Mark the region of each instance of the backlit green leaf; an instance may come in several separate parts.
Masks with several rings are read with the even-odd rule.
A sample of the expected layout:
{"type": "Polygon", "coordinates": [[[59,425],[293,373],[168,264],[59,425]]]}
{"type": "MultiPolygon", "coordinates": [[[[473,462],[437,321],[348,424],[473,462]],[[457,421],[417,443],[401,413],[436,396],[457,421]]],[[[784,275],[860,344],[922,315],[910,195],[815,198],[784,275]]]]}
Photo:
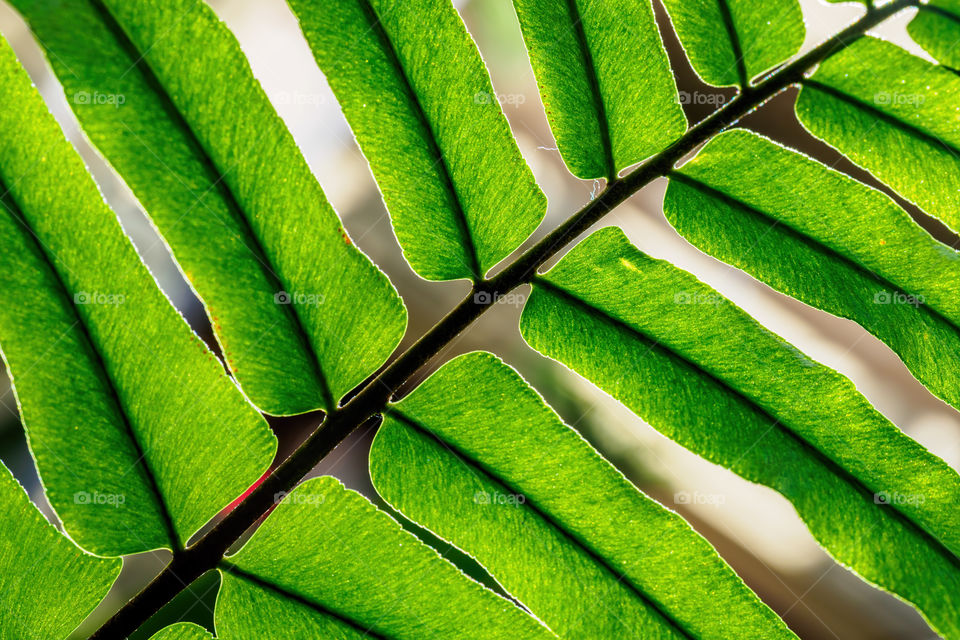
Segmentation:
{"type": "Polygon", "coordinates": [[[664,214],[683,236],[707,253],[744,270],[782,292],[841,317],[853,319],[892,347],[916,376],[937,395],[960,409],[960,294],[960,254],[933,239],[888,197],[816,162],[746,131],[737,130],[718,136],[672,178],[664,202],[664,214]]]}
{"type": "Polygon", "coordinates": [[[333,638],[352,640],[368,637],[398,640],[444,640],[461,637],[510,640],[529,639],[545,640],[556,637],[517,607],[472,581],[362,496],[345,488],[334,478],[324,477],[307,481],[289,494],[237,555],[228,557],[222,567],[223,583],[216,610],[216,627],[219,635],[230,640],[261,640],[265,638],[333,638]]]}
{"type": "Polygon", "coordinates": [[[907,199],[956,230],[960,230],[960,78],[955,73],[912,55],[890,43],[873,38],[864,38],[824,62],[810,79],[805,80],[797,101],[796,110],[802,124],[812,133],[834,147],[907,199]]]}
{"type": "Polygon", "coordinates": [[[476,280],[513,251],[537,228],[545,213],[546,201],[516,145],[480,54],[450,0],[289,0],[321,69],[325,73],[373,171],[393,220],[396,235],[411,266],[424,278],[438,280],[465,278],[476,280]]]}
{"type": "Polygon", "coordinates": [[[599,386],[667,436],[709,460],[779,492],[790,499],[815,537],[835,558],[869,580],[915,604],[936,629],[952,637],[960,634],[960,509],[960,475],[890,423],[863,398],[848,379],[808,358],[688,273],[638,252],[617,228],[596,231],[535,283],[521,320],[523,336],[534,348],[572,368],[599,386]]]}
{"type": "Polygon", "coordinates": [[[293,414],[320,408],[328,409],[386,360],[405,330],[406,312],[390,283],[351,242],[287,129],[268,101],[233,35],[205,3],[191,0],[16,0],[13,4],[24,15],[43,46],[87,135],[127,182],[169,244],[182,269],[204,301],[231,371],[253,402],[269,414],[293,414]]]}
{"type": "Polygon", "coordinates": [[[673,24],[695,71],[709,84],[717,86],[745,86],[752,79],[796,54],[802,45],[805,37],[805,28],[801,9],[797,0],[766,0],[762,2],[751,0],[663,0],[673,24]]]}
{"type": "Polygon", "coordinates": [[[214,637],[205,629],[193,623],[179,623],[170,626],[153,635],[150,640],[213,640],[214,637]]]}
{"type": "Polygon", "coordinates": [[[794,638],[793,634],[741,581],[708,544],[685,521],[641,493],[574,431],[565,425],[517,373],[489,353],[471,353],[448,363],[399,403],[391,407],[370,451],[371,474],[378,492],[405,515],[454,543],[480,562],[502,586],[563,638],[794,638]]]}
{"type": "Polygon", "coordinates": [[[955,70],[960,70],[960,13],[960,0],[930,0],[930,2],[921,5],[918,13],[908,26],[908,34],[931,55],[942,64],[955,70]]]}
{"type": "Polygon", "coordinates": [[[613,178],[619,171],[660,151],[685,131],[686,121],[649,0],[513,0],[547,115],[560,152],[570,171],[579,178],[613,178]]]}
{"type": "Polygon", "coordinates": [[[49,499],[70,535],[82,546],[101,555],[118,555],[179,545],[260,476],[273,459],[277,443],[264,420],[245,400],[202,341],[193,333],[157,287],[97,189],[78,154],[68,142],[5,41],[0,41],[0,192],[5,193],[0,210],[0,340],[30,444],[49,499]]]}
{"type": "Polygon", "coordinates": [[[106,593],[120,571],[120,561],[97,558],[84,553],[48,523],[32,504],[23,490],[4,465],[0,465],[0,640],[52,639],[64,637],[80,624],[106,593]]]}

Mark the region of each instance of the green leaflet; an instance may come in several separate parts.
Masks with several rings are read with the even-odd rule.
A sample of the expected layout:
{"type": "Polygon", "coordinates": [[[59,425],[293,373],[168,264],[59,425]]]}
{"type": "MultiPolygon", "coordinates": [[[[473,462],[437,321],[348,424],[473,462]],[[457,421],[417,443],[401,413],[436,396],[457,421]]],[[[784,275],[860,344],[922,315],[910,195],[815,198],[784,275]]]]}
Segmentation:
{"type": "Polygon", "coordinates": [[[198,626],[202,629],[213,629],[216,598],[221,582],[220,572],[216,570],[209,570],[187,585],[177,594],[165,602],[163,606],[129,636],[126,640],[152,640],[153,636],[165,628],[181,626],[188,624],[198,626]]]}
{"type": "Polygon", "coordinates": [[[399,403],[391,407],[370,451],[371,476],[379,493],[406,516],[453,542],[485,566],[504,588],[562,638],[791,638],[795,637],[684,520],[641,493],[574,431],[565,425],[516,372],[489,353],[471,353],[446,364],[399,403]]]}
{"type": "Polygon", "coordinates": [[[929,53],[942,64],[955,70],[960,70],[960,49],[957,45],[960,40],[960,0],[932,0],[928,3],[920,5],[920,10],[908,26],[908,34],[929,53]]]}
{"type": "Polygon", "coordinates": [[[780,291],[830,313],[856,321],[893,348],[919,380],[945,401],[960,409],[960,295],[960,254],[933,239],[888,197],[814,161],[746,131],[735,130],[716,137],[672,178],[663,204],[666,217],[681,234],[700,249],[747,272],[780,291]]]}
{"type": "Polygon", "coordinates": [[[179,623],[165,628],[152,636],[150,640],[213,640],[214,637],[205,629],[193,623],[179,623]]]}
{"type": "Polygon", "coordinates": [[[805,356],[691,275],[635,249],[619,229],[607,228],[593,234],[536,283],[522,315],[521,332],[533,347],[585,376],[669,437],[707,459],[783,494],[792,502],[816,538],[838,560],[872,582],[915,604],[940,633],[960,638],[960,517],[960,475],[903,433],[870,406],[849,380],[805,356]]]}
{"type": "Polygon", "coordinates": [[[334,91],[377,180],[407,260],[418,274],[430,280],[478,279],[520,245],[536,229],[545,214],[546,200],[516,145],[480,54],[450,0],[288,0],[321,67],[334,91]]]}
{"type": "Polygon", "coordinates": [[[695,71],[706,83],[716,86],[745,86],[754,78],[796,54],[804,42],[805,30],[801,8],[797,0],[767,0],[760,2],[749,0],[664,0],[664,4],[670,14],[672,23],[695,71]]]}
{"type": "Polygon", "coordinates": [[[229,640],[260,640],[267,638],[359,640],[366,637],[399,640],[425,640],[463,637],[466,628],[470,638],[510,640],[528,638],[545,640],[556,637],[520,609],[466,577],[374,505],[333,478],[323,477],[306,481],[288,495],[239,553],[227,558],[222,567],[223,582],[215,614],[218,635],[229,640]]]}
{"type": "Polygon", "coordinates": [[[101,555],[120,555],[164,547],[177,547],[260,476],[273,459],[277,443],[262,417],[246,402],[200,339],[196,337],[157,287],[97,189],[78,154],[66,140],[6,42],[0,40],[0,192],[6,192],[0,210],[0,340],[30,444],[49,499],[70,535],[83,547],[101,555]]]}
{"type": "Polygon", "coordinates": [[[550,125],[565,163],[574,175],[583,179],[614,178],[619,171],[662,150],[686,131],[686,120],[680,105],[676,87],[656,24],[650,0],[513,0],[550,125]]]}
{"type": "Polygon", "coordinates": [[[386,277],[351,243],[293,139],[254,78],[236,40],[205,3],[188,0],[14,0],[37,35],[87,135],[130,186],[171,247],[182,269],[205,303],[231,371],[253,403],[270,414],[295,414],[319,408],[331,410],[339,399],[381,365],[403,335],[407,312],[386,277]]]}
{"type": "Polygon", "coordinates": [[[120,560],[96,558],[84,553],[56,530],[31,503],[24,491],[6,467],[0,464],[0,640],[51,639],[66,637],[96,606],[109,589],[120,570],[120,560]]]}
{"type": "Polygon", "coordinates": [[[888,42],[866,37],[825,61],[811,78],[804,81],[796,105],[796,112],[802,124],[812,133],[837,149],[909,200],[956,230],[960,230],[960,78],[948,70],[914,56],[888,42]]]}

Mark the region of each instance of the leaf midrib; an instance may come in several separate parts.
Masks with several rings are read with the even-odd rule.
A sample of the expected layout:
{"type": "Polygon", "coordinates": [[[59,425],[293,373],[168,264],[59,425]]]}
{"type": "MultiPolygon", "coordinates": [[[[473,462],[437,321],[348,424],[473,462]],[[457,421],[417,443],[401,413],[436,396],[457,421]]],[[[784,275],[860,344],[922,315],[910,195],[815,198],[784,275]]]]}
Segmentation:
{"type": "Polygon", "coordinates": [[[743,90],[749,89],[749,79],[744,58],[744,54],[737,30],[733,19],[732,12],[729,5],[728,0],[717,0],[720,11],[735,61],[740,88],[743,90]]]}
{"type": "MultiPolygon", "coordinates": [[[[70,309],[69,313],[77,319],[74,326],[78,328],[92,359],[92,365],[99,377],[104,383],[109,397],[137,456],[135,463],[141,465],[144,470],[149,490],[154,496],[160,508],[160,515],[165,527],[165,532],[174,553],[184,550],[176,526],[168,505],[160,489],[149,458],[132,425],[115,383],[108,371],[99,344],[93,339],[93,335],[84,317],[71,302],[73,297],[53,259],[28,222],[15,198],[0,177],[0,192],[6,202],[0,202],[0,207],[6,208],[9,214],[23,226],[39,256],[53,277],[62,306],[70,309]],[[10,203],[15,206],[16,210],[9,208],[10,203]]],[[[30,425],[25,425],[28,431],[30,425]]]]}
{"type": "MultiPolygon", "coordinates": [[[[468,266],[472,275],[471,280],[476,281],[482,278],[483,271],[471,229],[461,197],[452,178],[452,172],[440,147],[436,134],[410,78],[390,37],[383,25],[379,16],[369,0],[357,0],[367,20],[370,30],[375,33],[383,51],[402,82],[410,101],[415,108],[414,114],[427,134],[427,140],[431,154],[435,160],[434,164],[440,166],[441,181],[451,195],[454,206],[454,218],[461,235],[461,240],[467,251],[467,256],[470,262],[468,266]]],[[[496,101],[495,96],[490,97],[496,101]]]]}
{"type": "MultiPolygon", "coordinates": [[[[537,276],[533,285],[540,286],[586,313],[636,338],[653,350],[663,353],[669,358],[678,360],[697,373],[707,378],[743,402],[772,426],[797,443],[830,471],[849,484],[866,499],[872,502],[877,492],[873,491],[855,475],[770,413],[756,401],[726,381],[680,353],[662,344],[619,318],[612,315],[548,280],[543,276],[537,276]]],[[[934,535],[926,530],[923,525],[914,521],[909,514],[902,512],[896,504],[887,509],[880,508],[882,513],[888,514],[929,544],[938,554],[943,556],[956,569],[960,570],[960,559],[934,535]]]]}
{"type": "MultiPolygon", "coordinates": [[[[663,619],[668,626],[690,640],[696,640],[697,636],[693,635],[678,621],[655,599],[647,594],[626,575],[618,571],[596,550],[588,543],[581,539],[546,511],[538,507],[533,500],[528,499],[524,505],[533,511],[572,544],[606,572],[610,574],[616,582],[624,584],[633,594],[663,619]]],[[[522,490],[503,478],[495,469],[490,469],[456,445],[434,433],[427,427],[404,413],[395,405],[386,407],[384,413],[395,419],[441,446],[489,479],[505,487],[509,493],[524,494],[522,490]]]]}
{"type": "MultiPolygon", "coordinates": [[[[701,192],[708,197],[713,197],[762,219],[775,223],[776,227],[784,231],[815,250],[824,253],[864,276],[877,282],[881,285],[906,296],[923,297],[922,294],[916,294],[892,282],[880,274],[874,272],[864,265],[845,255],[827,244],[816,239],[772,215],[742,200],[687,174],[677,171],[671,171],[668,175],[671,180],[675,180],[701,192]]],[[[935,308],[927,304],[921,304],[915,308],[945,323],[960,336],[960,326],[935,308]]],[[[858,321],[851,316],[851,320],[858,321]]]]}
{"type": "MultiPolygon", "coordinates": [[[[227,209],[242,229],[245,237],[241,237],[240,241],[254,256],[264,277],[276,286],[278,291],[289,291],[289,284],[284,282],[275,271],[262,243],[225,180],[226,173],[221,174],[199,139],[171,99],[146,59],[146,54],[142,54],[101,0],[89,0],[118,44],[136,61],[133,65],[156,95],[160,104],[179,130],[185,133],[188,142],[206,170],[206,176],[223,199],[227,209]]],[[[280,312],[287,314],[292,320],[293,329],[306,354],[306,358],[319,384],[324,404],[329,412],[336,408],[336,402],[320,361],[309,334],[295,304],[277,305],[285,308],[280,312]]],[[[216,330],[213,334],[223,350],[225,357],[227,349],[216,330]]]]}
{"type": "MultiPolygon", "coordinates": [[[[912,4],[916,0],[893,0],[847,26],[792,62],[773,72],[756,86],[753,95],[736,98],[692,128],[674,143],[599,195],[495,276],[491,281],[500,290],[507,291],[530,281],[532,273],[613,208],[661,175],[663,171],[695,148],[800,78],[810,67],[860,39],[864,33],[912,4]]],[[[184,562],[183,570],[199,577],[198,571],[214,568],[227,549],[263,512],[257,509],[272,504],[272,490],[291,486],[367,419],[382,410],[395,390],[454,337],[491,307],[478,305],[472,296],[468,296],[414,346],[409,348],[330,418],[327,426],[312,435],[301,449],[293,454],[262,484],[218,524],[195,543],[196,555],[192,562],[184,562]]],[[[167,602],[182,589],[178,587],[179,577],[169,565],[153,583],[132,600],[94,633],[94,638],[106,638],[121,632],[130,633],[149,617],[151,597],[167,602]]]]}
{"type": "Polygon", "coordinates": [[[221,560],[218,564],[219,568],[232,576],[243,580],[262,589],[270,591],[285,598],[292,600],[321,614],[344,624],[356,631],[364,638],[369,637],[378,640],[395,640],[389,636],[382,635],[361,623],[303,595],[293,592],[284,587],[253,573],[249,572],[226,560],[221,560]]]}
{"type": "MultiPolygon", "coordinates": [[[[942,7],[929,4],[919,4],[918,8],[920,13],[926,13],[939,16],[951,22],[960,28],[960,16],[942,7]]],[[[960,77],[960,69],[958,69],[940,62],[940,67],[960,77]]]]}
{"type": "Polygon", "coordinates": [[[596,112],[597,121],[600,131],[601,145],[603,150],[605,167],[605,178],[609,184],[617,179],[615,162],[613,156],[612,142],[609,119],[601,90],[599,77],[583,24],[583,19],[576,0],[566,0],[568,12],[579,48],[584,61],[585,71],[590,88],[592,101],[596,112]]]}
{"type": "Polygon", "coordinates": [[[960,25],[960,15],[955,14],[947,9],[939,6],[928,4],[919,4],[918,7],[920,12],[926,12],[940,16],[945,18],[960,25]]]}
{"type": "Polygon", "coordinates": [[[900,129],[934,147],[942,146],[955,157],[960,157],[960,148],[942,139],[918,126],[905,121],[897,116],[881,110],[857,97],[851,95],[842,90],[811,78],[801,79],[801,86],[818,91],[869,113],[876,118],[885,122],[890,125],[900,129]]]}

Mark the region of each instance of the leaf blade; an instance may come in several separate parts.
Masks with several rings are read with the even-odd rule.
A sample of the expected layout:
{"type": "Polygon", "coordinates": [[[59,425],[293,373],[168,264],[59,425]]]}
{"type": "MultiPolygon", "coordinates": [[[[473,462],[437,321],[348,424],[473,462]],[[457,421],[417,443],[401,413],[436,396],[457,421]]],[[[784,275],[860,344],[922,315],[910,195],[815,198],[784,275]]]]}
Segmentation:
{"type": "Polygon", "coordinates": [[[716,86],[747,86],[752,79],[795,55],[803,44],[806,32],[800,5],[796,0],[777,0],[772,2],[756,3],[743,0],[665,0],[665,6],[693,68],[706,83],[716,86]],[[721,25],[725,26],[725,33],[720,35],[721,25]]]}
{"type": "Polygon", "coordinates": [[[649,258],[633,248],[619,230],[603,229],[580,245],[535,285],[521,320],[521,332],[533,348],[566,364],[602,388],[669,437],[702,456],[751,480],[771,487],[790,499],[817,540],[835,557],[868,580],[913,602],[938,630],[949,635],[960,632],[954,601],[960,579],[955,505],[960,501],[960,479],[954,471],[890,424],[863,399],[848,380],[814,362],[760,326],[705,285],[667,263],[649,258]],[[888,540],[896,540],[902,553],[889,555],[888,540]]]}
{"type": "Polygon", "coordinates": [[[919,11],[907,28],[909,35],[940,63],[955,70],[960,69],[960,53],[954,45],[960,38],[960,4],[954,0],[931,0],[931,2],[919,5],[919,11]]]}
{"type": "Polygon", "coordinates": [[[500,584],[563,638],[651,637],[724,638],[761,634],[765,637],[795,637],[786,627],[743,583],[686,522],[641,493],[559,418],[515,372],[489,353],[473,353],[451,360],[389,411],[370,451],[371,474],[378,493],[408,517],[456,544],[489,569],[500,584]]]}
{"type": "Polygon", "coordinates": [[[195,531],[259,477],[272,461],[277,442],[262,417],[246,402],[215,359],[158,289],[72,146],[67,141],[5,40],[0,43],[0,178],[6,193],[0,217],[4,287],[0,287],[0,339],[32,450],[50,500],[70,534],[86,548],[102,555],[120,555],[157,548],[182,546],[195,531]],[[237,445],[231,460],[222,456],[222,441],[237,445]]]}
{"type": "Polygon", "coordinates": [[[472,622],[471,633],[478,638],[550,638],[555,636],[509,602],[498,597],[466,577],[360,495],[344,488],[336,478],[322,477],[306,481],[290,493],[244,547],[222,565],[223,586],[216,613],[216,628],[227,637],[240,639],[270,637],[279,633],[315,637],[333,633],[346,638],[373,637],[401,639],[454,637],[462,631],[465,619],[472,622]],[[271,611],[277,618],[261,616],[264,610],[271,611]],[[308,557],[312,564],[299,561],[308,557]],[[357,553],[342,553],[349,548],[357,553]]]}
{"type": "Polygon", "coordinates": [[[935,395],[960,408],[960,375],[950,362],[960,354],[960,254],[937,242],[889,198],[808,158],[746,131],[736,130],[718,136],[672,177],[664,202],[665,215],[678,232],[702,250],[753,275],[778,290],[811,305],[857,322],[892,348],[910,369],[935,395]]]}
{"type": "Polygon", "coordinates": [[[562,156],[572,174],[581,179],[614,178],[619,171],[660,151],[686,130],[687,122],[679,103],[676,87],[649,1],[631,2],[624,0],[569,0],[545,3],[534,0],[514,0],[514,4],[548,118],[562,156]]]}
{"type": "Polygon", "coordinates": [[[120,561],[96,558],[83,552],[57,531],[32,504],[22,488],[6,467],[0,464],[0,640],[19,640],[23,638],[54,638],[65,637],[80,624],[107,592],[120,570],[120,561]]]}
{"type": "Polygon", "coordinates": [[[430,280],[478,279],[515,249],[536,229],[545,214],[546,200],[516,145],[481,57],[452,4],[444,0],[401,2],[394,0],[341,0],[324,3],[293,0],[289,3],[368,160],[392,218],[395,232],[409,263],[419,275],[430,280]],[[437,51],[443,51],[443,64],[437,64],[437,51]]]}
{"type": "Polygon", "coordinates": [[[383,363],[400,339],[406,326],[406,310],[388,279],[353,245],[292,138],[255,79],[237,41],[206,3],[176,2],[101,3],[97,1],[19,0],[14,4],[38,36],[86,134],[132,189],[170,246],[180,266],[205,303],[229,367],[251,400],[268,414],[289,415],[320,409],[327,410],[383,363]],[[78,29],[87,37],[75,38],[78,29]]]}
{"type": "Polygon", "coordinates": [[[193,623],[182,622],[167,627],[159,631],[155,634],[151,636],[150,640],[214,640],[214,636],[202,627],[193,623]]]}
{"type": "Polygon", "coordinates": [[[907,199],[955,230],[960,229],[960,124],[960,115],[954,106],[960,101],[960,79],[950,71],[907,53],[894,44],[866,36],[821,64],[812,77],[804,81],[795,107],[798,118],[806,129],[835,148],[907,199]]]}

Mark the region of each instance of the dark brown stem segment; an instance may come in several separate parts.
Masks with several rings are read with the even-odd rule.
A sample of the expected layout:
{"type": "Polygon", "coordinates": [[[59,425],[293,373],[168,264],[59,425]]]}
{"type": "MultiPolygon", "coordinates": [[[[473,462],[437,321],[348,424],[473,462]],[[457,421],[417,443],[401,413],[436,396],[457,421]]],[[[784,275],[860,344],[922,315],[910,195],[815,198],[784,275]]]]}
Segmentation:
{"type": "Polygon", "coordinates": [[[863,36],[865,32],[905,8],[918,5],[918,0],[897,0],[873,11],[806,54],[770,75],[757,85],[747,88],[733,100],[686,132],[681,138],[623,178],[612,181],[601,194],[494,277],[475,284],[471,293],[446,316],[343,406],[330,413],[323,424],[264,481],[203,537],[176,555],[171,563],[142,591],[125,605],[90,638],[96,640],[125,638],[183,589],[207,571],[216,568],[228,548],[265,513],[272,507],[276,493],[288,491],[355,429],[381,412],[398,389],[452,340],[490,307],[497,297],[529,282],[543,265],[618,205],[655,179],[666,175],[680,159],[786,88],[801,81],[809,69],[863,36]]]}

